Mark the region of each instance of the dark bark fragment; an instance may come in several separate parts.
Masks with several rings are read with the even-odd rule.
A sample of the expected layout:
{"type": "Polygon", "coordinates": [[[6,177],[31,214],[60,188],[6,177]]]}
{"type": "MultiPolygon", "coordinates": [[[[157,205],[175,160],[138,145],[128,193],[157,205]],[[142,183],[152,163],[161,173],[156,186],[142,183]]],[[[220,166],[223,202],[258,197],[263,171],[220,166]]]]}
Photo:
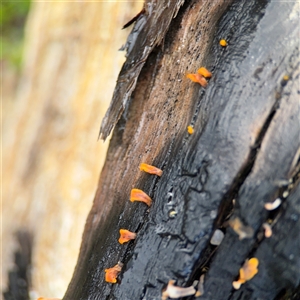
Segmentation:
{"type": "Polygon", "coordinates": [[[13,269],[9,272],[8,277],[8,285],[7,290],[3,292],[3,296],[5,300],[29,300],[29,293],[31,282],[31,275],[30,277],[31,269],[32,249],[32,245],[33,241],[30,233],[26,231],[18,231],[16,234],[16,239],[18,244],[18,248],[14,254],[14,261],[15,265],[13,269]]]}
{"type": "Polygon", "coordinates": [[[182,7],[166,35],[163,48],[156,48],[145,63],[130,102],[115,129],[99,184],[93,207],[87,221],[80,256],[74,276],[64,299],[160,299],[161,291],[170,279],[176,279],[179,286],[189,285],[209,267],[205,278],[203,299],[273,299],[283,289],[294,289],[299,283],[299,269],[293,268],[291,264],[299,262],[299,252],[287,253],[282,247],[275,251],[284,258],[277,270],[283,270],[285,264],[289,266],[280,285],[274,289],[281,276],[264,276],[264,286],[254,278],[237,292],[232,291],[232,282],[237,277],[239,269],[247,257],[257,255],[261,261],[258,278],[273,269],[271,261],[262,249],[269,253],[280,237],[282,244],[298,247],[291,238],[282,236],[283,226],[295,225],[295,229],[299,230],[298,219],[292,222],[290,209],[299,206],[297,195],[298,181],[296,173],[299,153],[299,88],[297,84],[299,76],[297,5],[291,2],[261,1],[235,1],[224,14],[229,2],[192,1],[182,7]],[[226,229],[225,239],[217,249],[209,245],[209,240],[215,227],[223,227],[235,197],[234,214],[254,229],[255,237],[240,241],[232,229],[226,229]],[[206,90],[182,78],[186,70],[194,72],[203,65],[214,72],[206,90]],[[129,203],[130,188],[141,188],[153,198],[154,202],[150,209],[139,203],[129,203]],[[111,285],[104,282],[104,269],[114,266],[120,260],[125,264],[117,285],[111,285]],[[289,191],[291,195],[284,200],[282,215],[279,210],[270,215],[264,208],[264,203],[273,201],[277,196],[282,197],[284,191],[289,191]],[[142,162],[151,163],[164,171],[161,179],[139,172],[138,165],[142,162]],[[117,241],[119,228],[125,228],[137,233],[137,240],[126,245],[119,245],[117,241]],[[260,240],[261,225],[269,217],[276,221],[273,236],[268,240],[260,240]],[[277,183],[292,178],[293,186],[282,187],[277,183]],[[221,48],[218,42],[223,37],[230,43],[226,49],[221,48]],[[194,125],[195,133],[189,136],[185,130],[188,124],[194,125]],[[284,75],[289,75],[289,80],[282,81],[284,75]]]}
{"type": "Polygon", "coordinates": [[[113,128],[120,118],[125,108],[126,104],[135,88],[138,77],[149,55],[153,50],[155,46],[159,45],[163,39],[170,25],[171,21],[177,14],[180,7],[184,2],[184,0],[169,1],[162,1],[150,0],[145,2],[144,11],[138,19],[124,47],[127,51],[127,59],[119,75],[118,80],[110,106],[102,122],[100,132],[100,137],[105,140],[108,136],[113,128]]]}

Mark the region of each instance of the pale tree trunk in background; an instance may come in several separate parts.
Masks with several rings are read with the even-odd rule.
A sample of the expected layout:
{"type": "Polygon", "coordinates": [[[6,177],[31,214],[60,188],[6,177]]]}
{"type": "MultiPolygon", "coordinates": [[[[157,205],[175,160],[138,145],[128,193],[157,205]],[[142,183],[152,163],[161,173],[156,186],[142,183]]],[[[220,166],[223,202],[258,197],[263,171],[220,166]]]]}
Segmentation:
{"type": "Polygon", "coordinates": [[[124,52],[117,52],[125,41],[129,31],[120,29],[129,19],[140,11],[143,2],[112,2],[84,3],[83,2],[48,2],[32,3],[26,30],[26,43],[23,72],[15,96],[3,95],[3,178],[3,244],[2,291],[5,287],[7,270],[12,267],[14,244],[14,232],[21,229],[29,230],[34,239],[32,276],[34,295],[43,296],[62,297],[71,278],[77,258],[86,217],[91,207],[97,184],[98,177],[106,154],[107,144],[97,140],[100,123],[111,99],[116,79],[124,59],[124,52]]]}

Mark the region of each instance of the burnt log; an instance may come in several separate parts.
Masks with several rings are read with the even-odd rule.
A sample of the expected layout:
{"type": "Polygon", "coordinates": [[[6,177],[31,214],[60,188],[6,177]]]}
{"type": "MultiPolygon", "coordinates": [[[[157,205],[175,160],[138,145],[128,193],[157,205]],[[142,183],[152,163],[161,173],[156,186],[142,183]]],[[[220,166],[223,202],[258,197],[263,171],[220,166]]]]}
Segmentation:
{"type": "Polygon", "coordinates": [[[93,206],[88,217],[76,269],[64,299],[159,299],[170,278],[179,286],[189,286],[204,274],[204,293],[199,299],[285,299],[299,296],[300,272],[300,245],[299,128],[299,26],[298,22],[299,6],[292,2],[258,1],[179,1],[168,7],[168,1],[152,1],[146,4],[129,38],[132,43],[127,60],[120,74],[111,106],[102,125],[101,135],[104,139],[115,125],[104,168],[101,174],[93,206]],[[253,256],[259,260],[258,273],[237,290],[231,285],[239,276],[239,270],[245,261],[253,256]],[[214,74],[205,89],[185,77],[187,72],[195,73],[200,66],[204,66],[214,74]],[[149,209],[145,204],[128,201],[132,187],[144,190],[154,201],[149,209]],[[105,283],[104,270],[113,267],[119,260],[124,264],[116,284],[105,283]],[[242,239],[229,224],[236,217],[254,233],[242,239]],[[161,178],[138,171],[140,162],[145,162],[164,170],[161,178]],[[117,243],[121,227],[137,233],[137,239],[123,245],[117,243]],[[210,239],[217,227],[226,234],[220,246],[211,245],[210,239]],[[264,237],[262,225],[267,222],[274,232],[270,238],[264,237]],[[265,204],[280,199],[280,206],[272,211],[266,209],[265,204]],[[229,45],[224,48],[218,42],[225,38],[229,45]],[[189,124],[195,129],[193,135],[186,132],[189,124]],[[164,22],[153,22],[165,17],[164,22]]]}

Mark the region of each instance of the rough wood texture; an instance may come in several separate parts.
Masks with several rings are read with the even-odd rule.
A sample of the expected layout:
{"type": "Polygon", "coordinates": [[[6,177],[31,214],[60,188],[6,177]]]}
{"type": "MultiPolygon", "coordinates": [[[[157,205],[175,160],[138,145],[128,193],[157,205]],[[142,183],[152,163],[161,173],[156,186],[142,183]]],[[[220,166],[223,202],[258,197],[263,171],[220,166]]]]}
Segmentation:
{"type": "Polygon", "coordinates": [[[142,14],[138,18],[134,28],[131,33],[124,48],[127,50],[127,59],[122,68],[118,80],[110,106],[102,122],[100,133],[100,137],[105,140],[108,136],[113,128],[120,118],[132,93],[135,89],[138,77],[149,55],[157,45],[159,45],[164,37],[170,25],[171,21],[177,14],[180,7],[184,2],[184,0],[176,0],[171,3],[166,1],[146,0],[142,14]]]}
{"type": "MultiPolygon", "coordinates": [[[[188,1],[180,9],[159,46],[153,49],[144,64],[131,97],[127,93],[119,94],[120,83],[116,86],[115,97],[125,100],[113,103],[115,111],[124,111],[114,131],[92,209],[87,220],[77,267],[64,299],[160,299],[162,290],[170,279],[176,279],[179,286],[189,285],[206,272],[203,299],[274,299],[278,294],[295,289],[300,281],[299,239],[295,238],[300,229],[299,198],[299,177],[297,171],[299,164],[299,73],[298,22],[299,6],[294,2],[253,1],[188,1]],[[245,259],[256,255],[260,259],[259,274],[237,292],[232,286],[245,259]],[[224,225],[231,214],[240,217],[244,223],[254,229],[254,237],[240,241],[237,234],[224,225]],[[184,78],[187,71],[194,72],[203,65],[214,73],[206,90],[184,78]],[[131,188],[140,188],[153,198],[153,204],[149,209],[142,203],[132,203],[128,200],[131,188]],[[125,265],[116,285],[104,282],[104,270],[114,265],[121,260],[125,265]],[[163,176],[159,178],[139,172],[138,166],[143,161],[163,169],[163,176]],[[124,245],[118,244],[119,228],[125,228],[137,233],[137,240],[124,245]],[[216,249],[208,243],[215,227],[220,227],[226,232],[224,242],[216,249]],[[269,219],[274,221],[274,235],[268,240],[261,238],[261,225],[269,219]],[[283,198],[283,205],[273,213],[268,214],[263,205],[277,197],[283,198]],[[225,38],[229,44],[224,50],[219,44],[220,38],[225,38]],[[196,132],[190,136],[185,128],[191,123],[196,132]],[[291,230],[284,237],[285,226],[291,230]],[[288,80],[282,80],[288,74],[288,80]]],[[[109,131],[117,116],[113,112],[110,121],[105,121],[109,131]]],[[[135,25],[134,34],[148,34],[135,25]]],[[[140,55],[129,59],[136,61],[139,69],[140,55]]]]}
{"type": "Polygon", "coordinates": [[[26,42],[23,71],[16,95],[3,95],[3,178],[3,236],[2,277],[1,284],[7,285],[8,270],[12,269],[14,247],[14,232],[21,229],[29,230],[34,238],[33,263],[33,283],[31,295],[61,298],[65,292],[73,272],[79,251],[84,224],[93,199],[99,175],[106,153],[107,145],[97,141],[99,125],[111,99],[118,73],[124,61],[124,52],[117,51],[126,40],[129,30],[121,31],[122,26],[141,9],[143,3],[133,2],[101,2],[87,3],[75,1],[33,1],[26,29],[26,42]]]}

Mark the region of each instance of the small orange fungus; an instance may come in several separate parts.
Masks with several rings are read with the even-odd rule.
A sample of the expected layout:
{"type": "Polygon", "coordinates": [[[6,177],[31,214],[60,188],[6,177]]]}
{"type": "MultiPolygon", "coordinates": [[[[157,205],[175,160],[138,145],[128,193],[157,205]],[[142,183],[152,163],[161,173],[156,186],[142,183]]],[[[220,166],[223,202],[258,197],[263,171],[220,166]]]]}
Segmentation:
{"type": "Polygon", "coordinates": [[[289,79],[289,77],[290,76],[287,75],[283,76],[283,80],[286,81],[290,80],[289,79]]]}
{"type": "Polygon", "coordinates": [[[201,75],[197,73],[195,74],[189,73],[185,76],[188,78],[192,81],[198,83],[203,87],[206,87],[207,86],[207,82],[205,78],[201,75]]]}
{"type": "Polygon", "coordinates": [[[187,130],[189,134],[193,134],[194,132],[194,130],[192,126],[190,124],[187,128],[187,130]]]}
{"type": "Polygon", "coordinates": [[[151,165],[145,163],[141,163],[140,166],[140,170],[153,175],[161,176],[163,172],[162,170],[158,168],[151,165]]]}
{"type": "Polygon", "coordinates": [[[227,41],[223,39],[221,39],[220,42],[220,44],[222,47],[226,47],[227,45],[227,41]]]}
{"type": "Polygon", "coordinates": [[[199,68],[197,72],[199,72],[197,73],[207,78],[211,78],[212,77],[212,73],[205,68],[204,67],[200,67],[202,68],[199,68]]]}
{"type": "Polygon", "coordinates": [[[232,229],[239,235],[239,239],[241,240],[245,238],[249,238],[253,237],[254,232],[252,228],[252,227],[244,225],[241,220],[237,217],[233,218],[234,219],[229,220],[229,224],[232,229]]]}
{"type": "Polygon", "coordinates": [[[253,278],[258,272],[258,270],[257,268],[259,264],[259,260],[256,258],[251,258],[250,260],[246,260],[244,264],[240,270],[239,280],[233,282],[232,284],[235,289],[239,289],[241,285],[253,278]]]}
{"type": "Polygon", "coordinates": [[[136,233],[130,231],[125,229],[120,229],[120,236],[119,240],[118,240],[120,244],[123,244],[130,241],[131,240],[135,239],[136,237],[136,233]]]}
{"type": "Polygon", "coordinates": [[[130,201],[135,202],[133,201],[138,201],[143,202],[149,206],[151,206],[152,202],[152,199],[143,191],[139,189],[132,189],[131,192],[130,197],[130,201]]]}
{"type": "Polygon", "coordinates": [[[121,271],[123,266],[123,263],[119,262],[113,267],[108,269],[105,269],[105,281],[111,283],[116,283],[117,281],[117,277],[121,271]]]}

